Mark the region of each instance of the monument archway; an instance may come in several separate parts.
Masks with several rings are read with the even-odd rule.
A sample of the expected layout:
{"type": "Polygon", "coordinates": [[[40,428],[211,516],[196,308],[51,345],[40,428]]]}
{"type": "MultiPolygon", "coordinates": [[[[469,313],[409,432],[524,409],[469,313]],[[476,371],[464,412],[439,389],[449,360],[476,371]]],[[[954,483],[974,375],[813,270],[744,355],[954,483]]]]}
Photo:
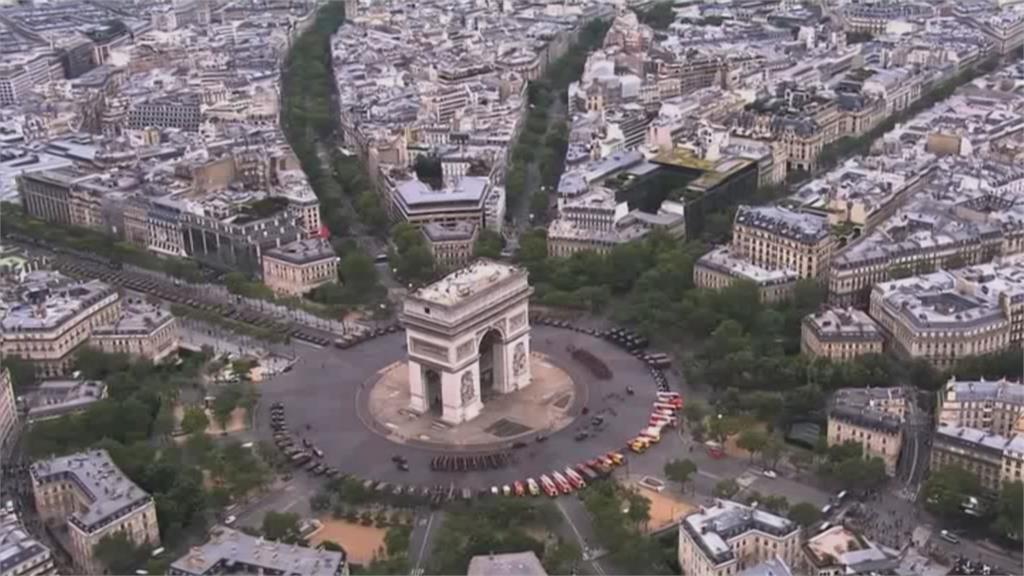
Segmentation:
{"type": "Polygon", "coordinates": [[[485,401],[492,397],[496,389],[503,389],[504,377],[503,369],[504,365],[504,339],[500,331],[491,328],[483,336],[478,347],[481,399],[485,401]]]}
{"type": "Polygon", "coordinates": [[[404,303],[401,318],[406,330],[410,395],[409,409],[420,414],[431,412],[437,402],[435,373],[440,376],[440,418],[447,423],[456,424],[475,418],[482,408],[485,395],[509,393],[529,385],[531,381],[529,358],[530,334],[528,301],[532,292],[525,269],[491,260],[477,260],[467,267],[452,273],[444,278],[409,295],[404,303]]]}

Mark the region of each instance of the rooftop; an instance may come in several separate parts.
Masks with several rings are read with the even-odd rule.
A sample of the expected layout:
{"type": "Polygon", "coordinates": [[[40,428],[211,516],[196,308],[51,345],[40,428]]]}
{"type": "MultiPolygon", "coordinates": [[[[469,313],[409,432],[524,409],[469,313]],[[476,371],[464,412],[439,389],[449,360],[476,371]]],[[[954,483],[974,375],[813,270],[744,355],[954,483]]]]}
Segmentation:
{"type": "Polygon", "coordinates": [[[733,255],[729,246],[725,245],[714,249],[700,257],[697,262],[699,266],[703,266],[733,277],[751,281],[761,286],[767,286],[785,284],[798,280],[799,276],[795,270],[789,269],[768,269],[753,264],[741,256],[733,255]]]}
{"type": "Polygon", "coordinates": [[[317,237],[302,239],[289,243],[277,248],[272,248],[265,251],[263,256],[296,264],[304,264],[329,259],[334,259],[338,258],[331,244],[325,238],[317,237]]]}
{"type": "Polygon", "coordinates": [[[524,552],[500,554],[479,555],[472,558],[468,567],[467,576],[548,576],[535,552],[530,551],[524,552]]]}
{"type": "Polygon", "coordinates": [[[526,276],[526,271],[515,266],[487,259],[478,259],[461,269],[451,273],[434,283],[419,289],[411,295],[415,299],[442,306],[453,306],[492,289],[510,279],[517,276],[526,276]]]}
{"type": "Polygon", "coordinates": [[[38,558],[37,562],[50,556],[50,550],[27,531],[15,514],[0,513],[0,574],[20,574],[21,570],[14,570],[18,565],[38,558]]]}
{"type": "Polygon", "coordinates": [[[28,397],[26,402],[28,406],[28,417],[30,421],[50,418],[82,410],[94,403],[106,397],[106,384],[101,381],[73,380],[53,380],[43,382],[28,397]]]}
{"type": "Polygon", "coordinates": [[[747,532],[755,530],[777,537],[784,537],[798,532],[799,527],[787,519],[754,507],[727,500],[717,500],[715,505],[710,507],[702,507],[700,511],[686,517],[680,525],[699,546],[701,550],[714,565],[720,565],[735,559],[735,554],[730,544],[731,540],[747,532]]]}
{"type": "Polygon", "coordinates": [[[944,392],[948,395],[953,394],[957,402],[1001,402],[1018,405],[1024,407],[1024,384],[1011,381],[1005,379],[992,381],[980,380],[974,381],[958,380],[951,378],[944,387],[944,392]]]}
{"type": "Polygon", "coordinates": [[[93,332],[94,336],[108,336],[112,337],[132,335],[147,335],[152,333],[165,325],[173,319],[172,313],[157,304],[152,304],[140,299],[132,299],[122,303],[119,317],[112,323],[96,327],[93,332]]]}
{"type": "Polygon", "coordinates": [[[170,568],[189,574],[222,574],[218,567],[229,566],[231,573],[256,573],[301,574],[305,576],[335,576],[346,563],[346,554],[342,552],[308,548],[265,540],[261,537],[256,537],[222,526],[216,526],[211,530],[210,538],[205,544],[191,549],[189,553],[173,562],[170,568]]]}
{"type": "Polygon", "coordinates": [[[67,456],[38,461],[31,465],[30,471],[35,485],[69,480],[75,484],[83,495],[79,509],[71,515],[70,521],[86,532],[90,533],[100,529],[128,512],[151,501],[151,497],[131,481],[113,462],[106,450],[90,450],[67,456]]]}
{"type": "Polygon", "coordinates": [[[822,340],[882,340],[883,336],[878,326],[866,312],[852,308],[829,308],[804,316],[803,322],[822,340]]]}
{"type": "Polygon", "coordinates": [[[475,237],[478,228],[477,224],[471,221],[462,220],[451,222],[430,222],[422,226],[423,233],[429,241],[433,243],[440,242],[462,241],[469,240],[475,237]]]}
{"type": "Polygon", "coordinates": [[[82,282],[73,280],[56,272],[40,270],[28,273],[22,282],[4,295],[2,306],[6,308],[6,314],[0,322],[0,328],[5,333],[51,329],[62,325],[94,304],[111,295],[116,300],[117,294],[112,286],[97,280],[82,282]]]}

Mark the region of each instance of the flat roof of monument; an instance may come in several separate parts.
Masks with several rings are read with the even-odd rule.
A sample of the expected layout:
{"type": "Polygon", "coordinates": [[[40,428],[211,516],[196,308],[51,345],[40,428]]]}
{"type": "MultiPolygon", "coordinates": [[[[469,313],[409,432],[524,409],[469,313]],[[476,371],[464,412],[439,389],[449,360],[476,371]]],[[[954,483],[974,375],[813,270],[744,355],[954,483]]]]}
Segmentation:
{"type": "Polygon", "coordinates": [[[485,259],[478,259],[465,267],[449,274],[437,282],[421,288],[411,295],[415,299],[444,306],[456,305],[513,277],[526,274],[525,270],[513,265],[485,259]]]}

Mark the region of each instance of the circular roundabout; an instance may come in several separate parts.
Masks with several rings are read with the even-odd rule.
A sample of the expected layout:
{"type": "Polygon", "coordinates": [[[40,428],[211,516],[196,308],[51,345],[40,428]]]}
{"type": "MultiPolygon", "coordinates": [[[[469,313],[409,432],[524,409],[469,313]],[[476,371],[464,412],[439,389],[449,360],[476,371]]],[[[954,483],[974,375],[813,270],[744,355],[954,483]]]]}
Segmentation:
{"type": "Polygon", "coordinates": [[[347,348],[304,348],[293,368],[261,386],[262,400],[258,423],[259,436],[274,443],[300,468],[313,468],[318,461],[330,476],[341,474],[361,479],[423,489],[440,486],[477,491],[513,484],[602,458],[611,451],[623,452],[627,444],[647,427],[665,377],[623,347],[592,333],[560,323],[531,326],[529,359],[531,376],[529,385],[502,395],[480,387],[481,410],[473,418],[457,423],[446,422],[428,397],[428,410],[411,410],[406,334],[401,329],[383,333],[347,348]],[[579,354],[598,359],[598,369],[579,354]]]}

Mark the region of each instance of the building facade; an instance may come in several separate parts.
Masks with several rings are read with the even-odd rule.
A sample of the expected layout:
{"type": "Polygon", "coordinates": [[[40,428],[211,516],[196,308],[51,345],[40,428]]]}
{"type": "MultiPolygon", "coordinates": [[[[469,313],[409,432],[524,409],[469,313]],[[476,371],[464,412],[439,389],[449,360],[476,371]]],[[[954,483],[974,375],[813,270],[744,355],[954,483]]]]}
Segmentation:
{"type": "Polygon", "coordinates": [[[422,228],[422,232],[436,264],[445,269],[452,270],[464,267],[473,259],[479,228],[475,223],[468,221],[456,221],[458,222],[434,223],[425,224],[422,228]]]}
{"type": "Polygon", "coordinates": [[[829,447],[852,442],[862,446],[864,457],[878,457],[883,461],[887,475],[894,476],[903,443],[903,425],[905,418],[906,404],[903,390],[899,388],[866,388],[862,389],[839,389],[834,396],[828,420],[827,440],[829,447]]]}
{"type": "Polygon", "coordinates": [[[262,259],[263,282],[277,294],[291,296],[300,296],[321,285],[338,281],[338,265],[340,260],[329,243],[324,239],[319,237],[300,240],[264,252],[262,259]]]}
{"type": "Polygon", "coordinates": [[[58,573],[50,549],[34,537],[27,531],[16,514],[12,513],[0,513],[0,573],[4,576],[47,576],[58,573]]]}
{"type": "Polygon", "coordinates": [[[1024,432],[1024,384],[1008,381],[1004,379],[996,381],[962,381],[951,378],[939,392],[937,412],[937,425],[954,427],[973,428],[1005,436],[1018,432],[1024,432]]]}
{"type": "Polygon", "coordinates": [[[883,352],[884,338],[882,332],[871,318],[865,312],[851,308],[846,309],[828,309],[810,314],[803,319],[801,325],[801,351],[810,356],[825,357],[835,361],[849,361],[866,354],[879,354],[883,352]]]}
{"type": "Polygon", "coordinates": [[[155,506],[152,497],[140,489],[117,468],[105,450],[91,450],[86,452],[36,462],[31,465],[30,472],[35,506],[41,520],[51,525],[67,525],[70,543],[70,552],[76,567],[86,573],[102,573],[105,569],[94,555],[94,548],[104,536],[121,532],[135,545],[160,546],[160,537],[155,506]]]}
{"type": "Polygon", "coordinates": [[[0,454],[6,455],[9,442],[13,439],[18,423],[18,415],[10,372],[6,367],[0,368],[0,454]]]}
{"type": "Polygon", "coordinates": [[[180,338],[178,322],[171,313],[157,305],[150,304],[142,300],[128,300],[123,303],[118,317],[114,322],[96,327],[88,343],[106,353],[124,353],[135,357],[158,361],[176,351],[180,338]]]}
{"type": "Polygon", "coordinates": [[[678,560],[684,574],[695,576],[730,576],[738,574],[746,569],[778,557],[790,566],[795,566],[800,554],[800,527],[787,519],[756,508],[725,500],[717,500],[714,506],[702,507],[699,511],[684,518],[679,528],[678,560]]]}
{"type": "Polygon", "coordinates": [[[5,356],[17,356],[34,362],[40,376],[56,376],[65,373],[72,364],[75,351],[90,338],[95,328],[115,322],[120,313],[120,296],[112,287],[100,281],[76,282],[56,273],[39,271],[28,274],[26,280],[9,291],[10,302],[16,302],[0,322],[0,351],[5,356]]]}
{"type": "Polygon", "coordinates": [[[1024,468],[1024,434],[1000,435],[973,428],[966,428],[951,426],[939,426],[933,438],[930,460],[931,471],[936,471],[946,467],[959,467],[976,476],[982,488],[992,494],[998,493],[1005,482],[1021,481],[1024,468]]]}

